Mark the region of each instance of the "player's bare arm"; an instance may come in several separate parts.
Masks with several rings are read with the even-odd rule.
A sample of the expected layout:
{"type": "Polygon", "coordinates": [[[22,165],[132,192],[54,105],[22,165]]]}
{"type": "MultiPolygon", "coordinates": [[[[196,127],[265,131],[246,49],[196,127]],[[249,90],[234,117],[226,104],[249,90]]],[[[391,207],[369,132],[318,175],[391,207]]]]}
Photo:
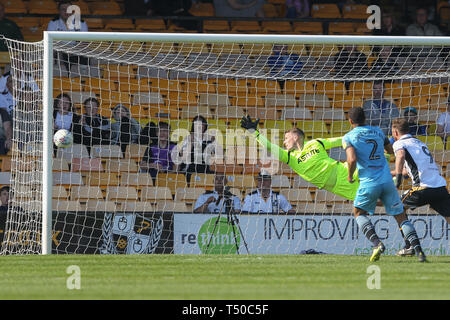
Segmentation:
{"type": "Polygon", "coordinates": [[[346,152],[348,167],[348,180],[351,184],[352,183],[355,181],[353,178],[354,173],[356,169],[357,161],[356,153],[354,147],[350,146],[346,148],[346,152]]]}

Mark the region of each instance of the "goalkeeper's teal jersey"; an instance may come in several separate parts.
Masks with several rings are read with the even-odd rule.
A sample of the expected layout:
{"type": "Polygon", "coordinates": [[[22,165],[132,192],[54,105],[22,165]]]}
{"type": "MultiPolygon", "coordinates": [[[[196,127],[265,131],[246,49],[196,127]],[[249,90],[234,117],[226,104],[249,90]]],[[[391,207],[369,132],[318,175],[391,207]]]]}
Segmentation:
{"type": "MultiPolygon", "coordinates": [[[[265,137],[261,135],[256,130],[254,134],[255,135],[259,143],[269,150],[273,156],[277,157],[281,161],[288,164],[295,172],[305,180],[310,182],[320,188],[324,188],[331,179],[332,175],[336,176],[339,162],[329,157],[329,156],[326,150],[336,147],[342,146],[342,137],[325,139],[316,139],[306,142],[302,150],[287,151],[272,143],[265,137]]],[[[330,187],[334,186],[336,179],[334,179],[334,183],[330,187]]]]}

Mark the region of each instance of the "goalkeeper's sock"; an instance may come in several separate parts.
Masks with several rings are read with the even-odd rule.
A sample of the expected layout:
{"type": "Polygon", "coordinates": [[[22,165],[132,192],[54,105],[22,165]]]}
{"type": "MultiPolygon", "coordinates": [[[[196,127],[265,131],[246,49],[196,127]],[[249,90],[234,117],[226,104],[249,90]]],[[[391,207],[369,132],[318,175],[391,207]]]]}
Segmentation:
{"type": "Polygon", "coordinates": [[[410,244],[415,250],[417,252],[422,250],[421,248],[420,241],[418,237],[415,229],[411,222],[408,220],[404,220],[400,225],[403,235],[404,233],[405,243],[407,240],[410,244]]]}
{"type": "Polygon", "coordinates": [[[404,233],[402,229],[400,227],[400,231],[405,242],[405,248],[410,248],[411,246],[411,245],[410,241],[406,238],[404,233]]]}
{"type": "Polygon", "coordinates": [[[356,221],[360,229],[366,237],[372,243],[374,247],[377,247],[380,242],[381,242],[376,233],[374,227],[369,218],[365,215],[358,215],[360,216],[356,217],[356,221]]]}

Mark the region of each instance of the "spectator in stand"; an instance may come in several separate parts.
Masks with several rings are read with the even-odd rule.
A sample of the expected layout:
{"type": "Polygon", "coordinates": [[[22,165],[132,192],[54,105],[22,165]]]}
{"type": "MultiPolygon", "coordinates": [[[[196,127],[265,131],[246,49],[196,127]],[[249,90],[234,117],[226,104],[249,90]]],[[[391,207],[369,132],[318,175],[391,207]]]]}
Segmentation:
{"type": "Polygon", "coordinates": [[[225,213],[225,204],[224,206],[225,197],[231,200],[231,206],[235,213],[239,213],[241,209],[241,204],[240,199],[236,196],[230,193],[225,187],[227,183],[226,177],[224,173],[216,173],[214,179],[214,191],[207,191],[198,198],[194,206],[194,213],[225,213]]]}
{"type": "Polygon", "coordinates": [[[157,143],[158,139],[157,134],[157,130],[158,126],[153,122],[151,121],[147,123],[147,124],[141,131],[141,133],[139,139],[139,144],[144,145],[148,145],[153,143],[157,143]]]}
{"type": "Polygon", "coordinates": [[[413,107],[407,107],[403,112],[404,117],[407,119],[409,126],[409,133],[413,136],[426,136],[427,134],[427,125],[421,125],[419,124],[418,115],[417,109],[413,107]]]}
{"type": "Polygon", "coordinates": [[[372,99],[364,101],[363,108],[365,113],[366,119],[366,124],[370,126],[378,126],[383,132],[386,136],[390,135],[391,129],[391,120],[400,116],[399,110],[395,104],[388,100],[384,99],[384,85],[383,81],[376,81],[373,83],[372,94],[372,99]]]}
{"type": "Polygon", "coordinates": [[[402,36],[405,34],[405,30],[395,23],[395,20],[393,14],[387,12],[382,14],[381,29],[374,29],[373,33],[374,35],[393,36],[402,36]]]}
{"type": "Polygon", "coordinates": [[[139,139],[141,128],[140,123],[136,120],[131,117],[130,110],[122,104],[120,104],[113,108],[113,117],[116,122],[111,124],[111,143],[116,144],[121,146],[122,152],[125,152],[127,145],[137,143],[139,139]]]}
{"type": "Polygon", "coordinates": [[[12,146],[13,128],[12,121],[8,113],[5,109],[1,108],[0,109],[0,155],[6,155],[11,148],[12,146]]]}
{"type": "Polygon", "coordinates": [[[0,188],[0,218],[0,245],[3,241],[3,240],[5,232],[7,215],[9,206],[10,192],[10,187],[8,186],[4,186],[0,188]]]}
{"type": "Polygon", "coordinates": [[[77,132],[77,134],[81,134],[82,138],[82,144],[86,145],[89,151],[93,145],[110,144],[111,140],[110,136],[111,134],[111,126],[110,122],[106,117],[102,116],[98,113],[100,105],[99,101],[95,98],[92,97],[85,100],[83,104],[84,106],[84,113],[81,117],[81,132],[77,132]]]}
{"type": "MultiPolygon", "coordinates": [[[[47,31],[77,31],[86,32],[88,31],[88,27],[85,21],[81,20],[78,29],[76,23],[70,30],[67,24],[67,19],[73,14],[67,12],[68,7],[72,5],[72,1],[60,1],[58,4],[59,16],[52,20],[48,24],[47,31]]],[[[69,55],[65,53],[58,53],[60,54],[55,54],[55,58],[60,62],[60,67],[63,66],[69,71],[70,71],[71,64],[79,65],[80,64],[85,65],[89,64],[88,58],[76,55],[69,55]]],[[[73,43],[76,44],[76,42],[73,43]]]]}
{"type": "Polygon", "coordinates": [[[168,123],[164,122],[160,122],[158,126],[157,133],[157,143],[152,143],[148,146],[140,163],[140,172],[149,172],[153,178],[153,182],[155,183],[158,172],[164,172],[177,171],[177,167],[174,163],[172,159],[172,151],[176,145],[170,142],[170,127],[168,123]]]}
{"type": "Polygon", "coordinates": [[[6,82],[4,90],[0,93],[0,108],[1,108],[7,111],[11,118],[13,115],[13,109],[16,103],[13,97],[13,89],[12,76],[10,75],[6,77],[6,82]]]}
{"type": "MultiPolygon", "coordinates": [[[[156,16],[168,16],[189,17],[193,17],[189,12],[192,5],[192,0],[173,0],[169,1],[151,0],[151,15],[156,16]]],[[[185,29],[192,30],[197,30],[199,27],[197,20],[180,20],[182,19],[173,21],[174,24],[185,29]]]]}
{"type": "Polygon", "coordinates": [[[450,97],[448,97],[447,111],[440,114],[438,118],[436,123],[437,125],[436,131],[436,135],[440,136],[442,138],[444,145],[444,149],[446,149],[446,145],[448,136],[450,136],[450,97]]]}
{"type": "MultiPolygon", "coordinates": [[[[15,22],[6,18],[5,17],[5,9],[4,5],[0,2],[0,36],[4,36],[6,38],[22,41],[24,40],[23,36],[20,29],[15,22]]],[[[0,51],[8,51],[8,49],[4,40],[0,39],[0,51]]]]}
{"type": "Polygon", "coordinates": [[[78,114],[73,111],[73,105],[71,99],[69,95],[65,93],[58,95],[54,100],[53,108],[54,128],[55,131],[62,129],[70,130],[73,133],[74,143],[79,145],[82,141],[81,130],[81,118],[78,114]]]}
{"type": "Polygon", "coordinates": [[[205,155],[207,154],[206,149],[214,143],[214,138],[210,138],[207,132],[208,128],[207,120],[202,115],[198,115],[193,118],[191,128],[190,134],[185,138],[181,147],[180,153],[178,156],[181,160],[182,164],[180,169],[186,173],[186,179],[189,186],[192,173],[213,173],[211,170],[205,155]]]}
{"type": "Polygon", "coordinates": [[[37,90],[31,87],[27,84],[18,91],[17,96],[17,102],[15,106],[14,117],[15,115],[14,129],[17,134],[15,138],[19,142],[18,147],[21,149],[27,142],[42,143],[43,136],[42,103],[41,105],[42,98],[42,94],[40,90],[37,90]]]}
{"type": "Polygon", "coordinates": [[[443,36],[443,34],[436,25],[432,24],[428,22],[428,12],[426,8],[418,8],[416,11],[416,17],[415,22],[407,27],[406,32],[406,36],[443,36]]]}
{"type": "Polygon", "coordinates": [[[279,84],[282,91],[284,88],[284,77],[293,77],[298,76],[303,67],[303,63],[299,59],[299,55],[295,54],[288,54],[286,45],[274,45],[273,48],[272,54],[267,61],[267,65],[269,69],[270,75],[277,79],[278,79],[279,84]]]}
{"type": "Polygon", "coordinates": [[[277,192],[272,191],[271,186],[272,179],[271,176],[261,171],[256,178],[257,184],[257,189],[246,196],[242,208],[242,213],[269,213],[278,214],[282,212],[291,214],[296,212],[295,211],[285,197],[277,192]]]}
{"type": "MultiPolygon", "coordinates": [[[[397,55],[393,51],[392,46],[382,46],[379,51],[378,56],[376,60],[372,65],[370,69],[371,75],[376,76],[387,76],[394,75],[401,70],[396,62],[395,56],[397,55]]],[[[376,51],[378,50],[373,50],[376,51]]]]}
{"type": "Polygon", "coordinates": [[[305,18],[310,16],[310,4],[309,0],[286,0],[286,18],[305,18]]]}
{"type": "Polygon", "coordinates": [[[215,14],[218,17],[255,17],[264,18],[263,4],[264,6],[264,0],[214,0],[215,14]]]}
{"type": "Polygon", "coordinates": [[[362,52],[358,51],[355,45],[344,45],[342,49],[334,56],[334,68],[335,76],[341,78],[352,76],[359,76],[366,75],[368,71],[367,56],[362,52]]]}

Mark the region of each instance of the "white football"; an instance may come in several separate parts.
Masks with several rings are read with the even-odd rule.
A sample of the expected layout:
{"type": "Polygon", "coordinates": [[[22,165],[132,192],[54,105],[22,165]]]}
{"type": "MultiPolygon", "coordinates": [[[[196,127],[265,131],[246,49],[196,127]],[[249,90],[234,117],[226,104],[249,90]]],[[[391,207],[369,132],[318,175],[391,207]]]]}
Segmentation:
{"type": "Polygon", "coordinates": [[[65,129],[60,129],[54,134],[53,141],[55,145],[59,148],[66,148],[71,146],[73,142],[73,136],[71,132],[65,129]]]}

